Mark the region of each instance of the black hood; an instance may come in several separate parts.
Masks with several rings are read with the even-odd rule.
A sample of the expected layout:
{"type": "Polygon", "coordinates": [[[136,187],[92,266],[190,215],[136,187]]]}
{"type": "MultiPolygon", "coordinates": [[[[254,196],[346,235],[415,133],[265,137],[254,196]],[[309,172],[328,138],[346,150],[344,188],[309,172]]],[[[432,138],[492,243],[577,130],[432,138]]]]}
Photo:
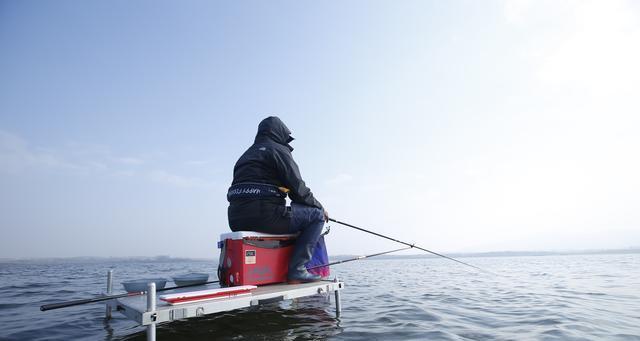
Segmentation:
{"type": "Polygon", "coordinates": [[[291,132],[287,126],[276,116],[270,116],[261,121],[258,127],[258,131],[255,140],[256,143],[261,141],[267,139],[271,140],[277,143],[288,147],[291,152],[294,149],[288,144],[295,139],[290,136],[291,132]]]}

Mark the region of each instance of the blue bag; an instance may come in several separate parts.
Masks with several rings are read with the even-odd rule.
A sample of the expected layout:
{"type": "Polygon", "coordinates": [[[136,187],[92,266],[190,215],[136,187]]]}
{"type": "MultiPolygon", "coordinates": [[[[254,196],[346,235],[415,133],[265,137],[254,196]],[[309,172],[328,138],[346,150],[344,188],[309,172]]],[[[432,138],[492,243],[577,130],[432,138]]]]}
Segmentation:
{"type": "MultiPolygon", "coordinates": [[[[307,269],[311,268],[315,266],[327,264],[329,263],[329,259],[323,233],[320,237],[314,248],[312,256],[310,261],[306,265],[307,269]]],[[[330,275],[330,271],[329,266],[325,266],[307,270],[312,274],[314,274],[323,277],[327,277],[330,275]]]]}

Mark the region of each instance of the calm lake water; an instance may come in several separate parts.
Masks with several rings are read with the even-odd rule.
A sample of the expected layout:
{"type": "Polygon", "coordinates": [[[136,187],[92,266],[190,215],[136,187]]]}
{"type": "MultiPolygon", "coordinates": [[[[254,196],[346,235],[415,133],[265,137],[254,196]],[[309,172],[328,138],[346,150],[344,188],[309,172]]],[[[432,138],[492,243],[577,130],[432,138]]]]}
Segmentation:
{"type": "MultiPolygon", "coordinates": [[[[343,309],[341,318],[336,318],[334,302],[320,296],[276,303],[254,309],[246,309],[158,326],[158,340],[313,340],[320,339],[343,340],[640,340],[640,254],[521,257],[467,258],[463,260],[502,275],[496,276],[475,272],[450,261],[435,259],[386,259],[359,261],[336,266],[332,271],[346,282],[342,297],[343,309]]],[[[94,304],[44,312],[39,311],[40,305],[56,301],[86,298],[101,292],[105,286],[107,269],[115,268],[115,288],[121,291],[120,281],[145,277],[164,277],[187,272],[214,272],[215,264],[203,261],[157,262],[118,262],[101,261],[82,263],[0,263],[0,340],[145,340],[145,330],[116,312],[109,323],[104,321],[104,304],[94,304]]]]}

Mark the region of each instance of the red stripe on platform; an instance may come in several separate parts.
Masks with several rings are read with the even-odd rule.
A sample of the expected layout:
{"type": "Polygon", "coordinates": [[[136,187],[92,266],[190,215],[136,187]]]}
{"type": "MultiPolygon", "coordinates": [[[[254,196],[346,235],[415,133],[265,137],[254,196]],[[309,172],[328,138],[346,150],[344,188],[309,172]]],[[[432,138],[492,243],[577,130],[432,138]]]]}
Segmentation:
{"type": "Polygon", "coordinates": [[[224,297],[229,297],[237,295],[243,293],[249,293],[251,289],[243,289],[239,290],[227,291],[221,292],[202,295],[190,296],[185,296],[173,298],[159,298],[162,300],[171,303],[177,303],[188,302],[197,300],[210,299],[224,297]]]}

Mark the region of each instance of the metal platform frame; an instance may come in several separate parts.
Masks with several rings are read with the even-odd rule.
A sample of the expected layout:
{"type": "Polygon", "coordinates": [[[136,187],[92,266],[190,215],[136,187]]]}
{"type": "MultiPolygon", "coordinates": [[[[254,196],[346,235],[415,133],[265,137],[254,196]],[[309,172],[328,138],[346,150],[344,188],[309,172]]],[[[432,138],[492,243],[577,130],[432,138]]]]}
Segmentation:
{"type": "MultiPolygon", "coordinates": [[[[340,292],[344,287],[344,283],[335,278],[334,280],[297,284],[277,284],[261,286],[252,291],[251,295],[241,296],[197,302],[174,305],[161,301],[157,302],[156,287],[155,283],[149,283],[147,294],[111,300],[107,301],[106,318],[110,320],[113,309],[135,321],[141,326],[147,326],[147,341],[156,341],[156,324],[195,317],[199,317],[210,314],[227,311],[313,295],[334,293],[336,304],[336,316],[340,318],[341,310],[341,299],[340,292]]],[[[169,290],[165,293],[176,293],[215,288],[219,286],[211,284],[181,289],[169,290]]],[[[107,278],[107,296],[113,293],[113,270],[109,270],[107,278]]]]}

